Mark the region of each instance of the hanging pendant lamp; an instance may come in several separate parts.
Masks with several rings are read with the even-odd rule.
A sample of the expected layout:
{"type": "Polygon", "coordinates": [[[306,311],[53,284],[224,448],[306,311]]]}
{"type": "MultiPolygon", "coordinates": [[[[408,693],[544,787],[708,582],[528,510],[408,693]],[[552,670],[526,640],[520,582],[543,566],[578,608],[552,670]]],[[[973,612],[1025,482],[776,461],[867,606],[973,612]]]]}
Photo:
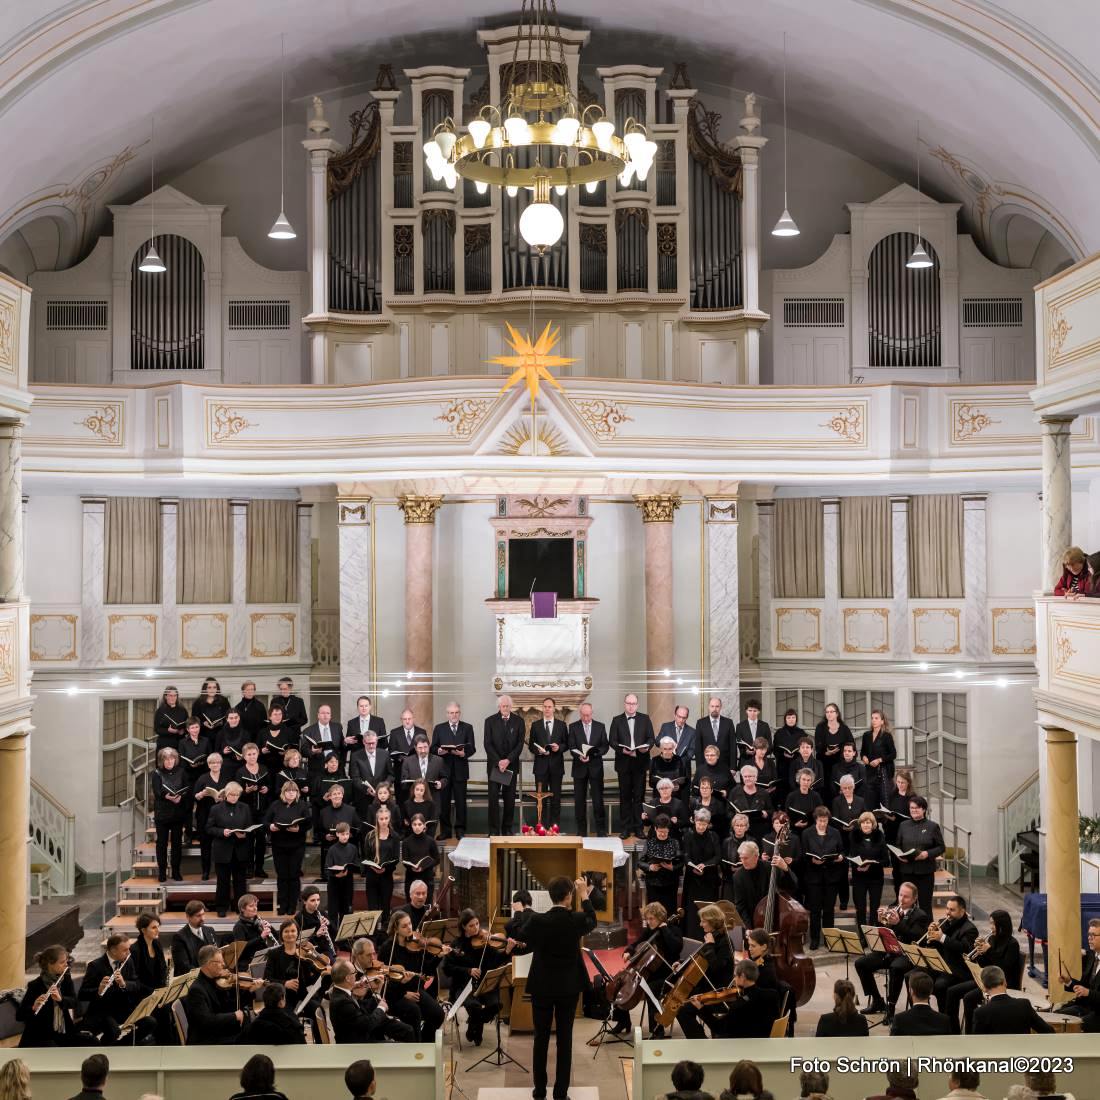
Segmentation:
{"type": "Polygon", "coordinates": [[[269,238],[280,239],[294,239],[296,234],[285,213],[285,33],[281,38],[280,125],[280,178],[281,182],[280,211],[268,234],[269,238]]]}
{"type": "Polygon", "coordinates": [[[152,117],[150,123],[151,180],[150,185],[150,199],[151,221],[150,240],[149,247],[145,256],[139,266],[140,271],[148,273],[162,273],[166,272],[166,267],[155,247],[155,123],[152,117]]]}
{"type": "Polygon", "coordinates": [[[916,132],[917,148],[916,162],[917,168],[917,191],[918,195],[917,210],[917,243],[906,264],[907,269],[924,269],[932,267],[934,263],[924,246],[921,230],[921,214],[920,153],[920,132],[918,119],[916,132]]]}
{"type": "Polygon", "coordinates": [[[784,31],[783,42],[783,156],[784,178],[784,202],[782,214],[772,231],[772,235],[783,237],[798,236],[800,231],[789,212],[787,191],[788,175],[788,157],[787,153],[788,135],[787,112],[787,35],[784,31]]]}

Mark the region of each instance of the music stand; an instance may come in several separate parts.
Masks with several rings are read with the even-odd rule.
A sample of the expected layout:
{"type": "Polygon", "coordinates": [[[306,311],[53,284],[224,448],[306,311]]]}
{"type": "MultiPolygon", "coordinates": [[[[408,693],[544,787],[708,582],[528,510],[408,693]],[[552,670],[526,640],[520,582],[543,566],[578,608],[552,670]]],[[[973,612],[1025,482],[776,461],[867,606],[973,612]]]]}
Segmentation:
{"type": "Polygon", "coordinates": [[[833,927],[834,928],[823,928],[822,933],[826,949],[831,952],[844,954],[846,965],[846,980],[850,975],[850,960],[852,956],[863,957],[864,949],[857,933],[833,927]]]}
{"type": "MultiPolygon", "coordinates": [[[[860,927],[864,935],[868,953],[875,952],[891,957],[900,956],[902,953],[900,944],[892,930],[883,926],[861,925],[860,927]]],[[[886,1023],[886,1015],[874,1024],[869,1025],[869,1030],[886,1023]]],[[[877,996],[877,984],[875,987],[877,996]]]]}
{"type": "Polygon", "coordinates": [[[382,911],[356,911],[343,917],[335,938],[336,942],[372,935],[375,930],[382,915],[382,911]]]}
{"type": "Polygon", "coordinates": [[[120,1038],[129,1032],[133,1032],[135,1045],[137,1040],[136,1038],[137,1026],[142,1020],[148,1018],[161,1004],[167,992],[169,987],[165,986],[159,988],[143,999],[134,1009],[119,1029],[120,1038]]]}
{"type": "Polygon", "coordinates": [[[983,968],[982,966],[970,959],[966,959],[965,962],[973,978],[979,989],[983,989],[980,976],[983,968]]]}
{"type": "Polygon", "coordinates": [[[443,940],[448,936],[452,939],[459,938],[458,918],[447,918],[431,921],[423,921],[418,933],[425,938],[437,937],[443,940]]]}
{"type": "Polygon", "coordinates": [[[901,944],[902,951],[914,968],[921,968],[929,971],[950,974],[951,969],[937,948],[913,944],[906,944],[901,944]]]}
{"type": "MultiPolygon", "coordinates": [[[[487,972],[483,975],[473,995],[477,996],[513,986],[511,975],[512,966],[510,962],[487,972]]],[[[507,1064],[513,1064],[525,1073],[530,1072],[503,1049],[501,1034],[501,1019],[499,1011],[495,1019],[496,1031],[496,1045],[494,1049],[469,1067],[469,1072],[487,1061],[498,1067],[507,1064]]]]}
{"type": "Polygon", "coordinates": [[[235,969],[235,965],[241,954],[248,946],[248,941],[237,940],[221,948],[224,964],[231,969],[235,969]]]}

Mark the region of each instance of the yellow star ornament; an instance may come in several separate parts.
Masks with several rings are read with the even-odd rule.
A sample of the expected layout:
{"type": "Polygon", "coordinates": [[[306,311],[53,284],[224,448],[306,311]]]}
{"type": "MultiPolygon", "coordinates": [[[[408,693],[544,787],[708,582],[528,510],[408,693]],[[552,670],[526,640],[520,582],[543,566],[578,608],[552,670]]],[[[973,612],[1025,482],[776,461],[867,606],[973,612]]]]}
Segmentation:
{"type": "Polygon", "coordinates": [[[559,341],[559,329],[552,330],[549,321],[536,342],[532,344],[529,333],[522,335],[510,324],[506,322],[510,337],[508,344],[517,354],[494,357],[487,362],[516,368],[499,391],[498,396],[519,382],[524,381],[529,392],[533,411],[542,379],[562,391],[561,386],[547,368],[554,366],[562,366],[574,363],[577,359],[550,354],[559,341]]]}

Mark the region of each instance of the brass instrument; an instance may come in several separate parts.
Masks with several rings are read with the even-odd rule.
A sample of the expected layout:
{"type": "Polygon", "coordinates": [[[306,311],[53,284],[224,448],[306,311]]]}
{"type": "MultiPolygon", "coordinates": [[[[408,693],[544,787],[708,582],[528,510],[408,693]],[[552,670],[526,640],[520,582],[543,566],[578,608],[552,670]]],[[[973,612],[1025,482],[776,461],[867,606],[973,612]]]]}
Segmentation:
{"type": "Polygon", "coordinates": [[[915,942],[914,946],[919,946],[925,942],[933,928],[941,931],[944,926],[951,918],[945,917],[933,922],[929,926],[928,930],[915,942]]]}
{"type": "Polygon", "coordinates": [[[989,940],[984,937],[979,936],[975,941],[974,945],[971,951],[966,954],[965,958],[969,961],[976,961],[980,955],[984,953],[990,947],[989,940]]]}

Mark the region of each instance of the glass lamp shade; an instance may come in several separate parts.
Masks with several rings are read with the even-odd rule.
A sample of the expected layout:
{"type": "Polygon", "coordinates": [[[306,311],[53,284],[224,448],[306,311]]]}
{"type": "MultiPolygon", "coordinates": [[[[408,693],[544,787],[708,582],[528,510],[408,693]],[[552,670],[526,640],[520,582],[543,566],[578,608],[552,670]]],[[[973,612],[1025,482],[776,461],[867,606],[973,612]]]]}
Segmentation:
{"type": "Polygon", "coordinates": [[[445,185],[448,189],[454,189],[457,183],[458,177],[455,167],[449,163],[445,163],[442,168],[441,176],[445,185]]]}
{"type": "Polygon", "coordinates": [[[456,142],[456,136],[452,131],[446,130],[440,130],[435,136],[435,142],[444,160],[448,160],[456,142]]]}
{"type": "Polygon", "coordinates": [[[514,185],[507,185],[505,189],[507,194],[511,198],[515,198],[518,193],[518,186],[514,185]]]}
{"type": "Polygon", "coordinates": [[[800,231],[788,210],[784,208],[783,212],[772,231],[772,235],[784,237],[799,235],[800,231]]]}
{"type": "Polygon", "coordinates": [[[487,120],[480,118],[476,118],[469,123],[468,130],[478,149],[483,147],[491,130],[490,124],[487,120]]]}
{"type": "Polygon", "coordinates": [[[475,189],[478,194],[485,194],[488,189],[488,184],[478,179],[475,183],[475,189]]]}
{"type": "Polygon", "coordinates": [[[614,125],[608,118],[602,118],[593,124],[592,131],[598,146],[602,151],[606,152],[610,150],[610,140],[614,133],[614,125]]]}
{"type": "Polygon", "coordinates": [[[628,187],[630,184],[636,170],[636,166],[632,161],[628,161],[623,171],[618,177],[619,183],[624,187],[628,187]]]}
{"type": "Polygon", "coordinates": [[[442,178],[445,160],[437,142],[434,139],[424,143],[423,148],[426,164],[434,180],[438,182],[442,178]]]}
{"type": "Polygon", "coordinates": [[[155,245],[151,244],[146,255],[139,266],[140,271],[151,273],[164,273],[167,269],[154,246],[155,245]]]}
{"type": "Polygon", "coordinates": [[[268,236],[275,239],[292,239],[296,238],[296,234],[285,214],[285,212],[281,210],[277,218],[269,231],[268,236]]]}
{"type": "Polygon", "coordinates": [[[584,184],[586,193],[593,194],[597,191],[599,185],[599,181],[591,180],[584,184]]]}
{"type": "Polygon", "coordinates": [[[919,240],[916,246],[905,266],[910,269],[923,269],[933,267],[933,261],[927,252],[922,242],[919,240]]]}
{"type": "Polygon", "coordinates": [[[630,130],[623,136],[623,141],[629,153],[631,159],[636,161],[646,140],[645,135],[639,130],[630,130]]]}
{"type": "Polygon", "coordinates": [[[568,191],[568,185],[564,184],[555,185],[554,190],[556,194],[560,196],[565,195],[568,191]]]}
{"type": "Polygon", "coordinates": [[[518,116],[511,116],[504,121],[504,127],[509,143],[514,146],[523,146],[530,143],[530,129],[526,120],[518,116]]]}
{"type": "Polygon", "coordinates": [[[656,143],[647,139],[642,145],[636,155],[632,156],[639,181],[645,181],[652,166],[658,148],[656,143]]]}
{"type": "Polygon", "coordinates": [[[564,230],[564,219],[556,207],[549,203],[535,202],[529,204],[522,213],[519,225],[521,236],[530,246],[541,250],[553,246],[561,237],[564,230]]]}
{"type": "Polygon", "coordinates": [[[572,116],[566,116],[558,120],[555,127],[554,138],[556,143],[562,145],[572,145],[575,141],[580,128],[580,123],[578,119],[572,116]]]}

